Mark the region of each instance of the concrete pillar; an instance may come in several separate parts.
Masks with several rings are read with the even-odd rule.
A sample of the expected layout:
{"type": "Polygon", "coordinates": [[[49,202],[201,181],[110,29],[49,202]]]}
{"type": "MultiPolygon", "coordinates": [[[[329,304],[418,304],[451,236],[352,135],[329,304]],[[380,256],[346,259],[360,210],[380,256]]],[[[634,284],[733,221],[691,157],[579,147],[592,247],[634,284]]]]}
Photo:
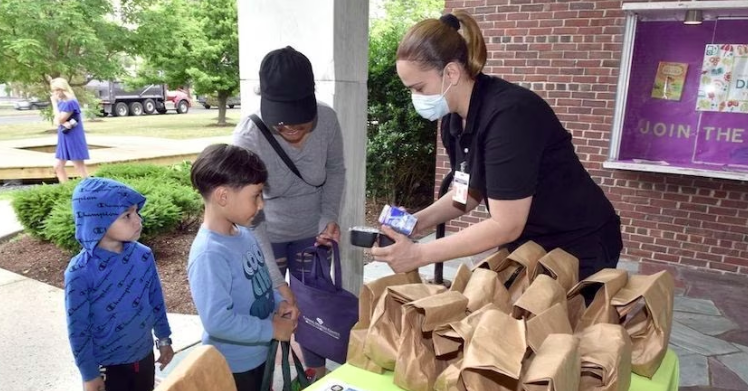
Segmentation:
{"type": "Polygon", "coordinates": [[[246,1],[238,0],[241,93],[242,103],[242,116],[247,116],[259,109],[259,68],[262,59],[269,51],[289,45],[306,55],[311,61],[316,79],[317,99],[331,105],[337,112],[343,133],[347,171],[345,191],[339,223],[343,232],[341,240],[341,257],[343,261],[344,288],[358,295],[363,279],[363,251],[349,245],[348,228],[364,224],[367,97],[368,41],[368,24],[369,4],[368,0],[258,0],[246,1]]]}

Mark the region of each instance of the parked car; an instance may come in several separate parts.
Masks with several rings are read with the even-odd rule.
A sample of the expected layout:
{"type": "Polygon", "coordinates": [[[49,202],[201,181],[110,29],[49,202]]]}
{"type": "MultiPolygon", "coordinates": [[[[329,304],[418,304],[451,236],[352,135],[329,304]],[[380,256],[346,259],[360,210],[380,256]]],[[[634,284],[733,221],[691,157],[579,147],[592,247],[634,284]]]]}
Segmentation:
{"type": "Polygon", "coordinates": [[[19,100],[14,102],[14,108],[17,110],[25,110],[40,109],[48,107],[50,104],[50,100],[42,100],[35,97],[19,100]]]}
{"type": "MultiPolygon", "coordinates": [[[[209,109],[212,107],[218,107],[218,101],[216,95],[203,95],[197,97],[198,103],[202,105],[205,109],[209,109]]],[[[239,95],[228,97],[226,104],[228,108],[232,109],[236,106],[241,106],[241,99],[239,95]]]]}

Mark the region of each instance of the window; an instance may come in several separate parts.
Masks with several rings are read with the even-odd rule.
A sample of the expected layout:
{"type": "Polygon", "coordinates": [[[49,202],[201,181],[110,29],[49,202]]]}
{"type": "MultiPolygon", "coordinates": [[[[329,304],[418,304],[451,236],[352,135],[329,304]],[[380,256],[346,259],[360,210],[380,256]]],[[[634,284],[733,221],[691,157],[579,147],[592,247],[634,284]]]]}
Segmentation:
{"type": "Polygon", "coordinates": [[[607,168],[672,173],[741,180],[748,180],[748,3],[744,1],[627,3],[622,6],[627,16],[609,158],[603,165],[607,168]]]}

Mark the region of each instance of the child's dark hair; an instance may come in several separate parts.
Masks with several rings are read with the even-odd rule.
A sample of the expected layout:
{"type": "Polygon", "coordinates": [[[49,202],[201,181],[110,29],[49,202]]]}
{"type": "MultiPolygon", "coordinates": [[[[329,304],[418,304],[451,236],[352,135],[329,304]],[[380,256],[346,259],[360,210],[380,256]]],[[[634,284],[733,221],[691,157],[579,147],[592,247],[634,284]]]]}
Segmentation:
{"type": "Polygon", "coordinates": [[[191,172],[191,181],[194,188],[205,198],[209,197],[218,186],[227,186],[235,189],[239,189],[245,186],[266,183],[269,174],[264,163],[257,154],[243,147],[225,144],[215,144],[209,146],[202,151],[192,165],[191,172]]]}

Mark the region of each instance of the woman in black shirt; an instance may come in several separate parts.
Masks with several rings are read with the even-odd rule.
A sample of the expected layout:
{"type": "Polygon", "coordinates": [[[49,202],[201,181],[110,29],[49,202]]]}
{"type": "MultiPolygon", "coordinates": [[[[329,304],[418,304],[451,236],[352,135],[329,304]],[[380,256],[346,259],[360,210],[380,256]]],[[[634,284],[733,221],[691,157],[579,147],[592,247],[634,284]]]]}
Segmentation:
{"type": "Polygon", "coordinates": [[[410,29],[400,43],[397,54],[397,72],[403,83],[412,92],[413,104],[420,115],[431,120],[441,119],[441,137],[456,175],[452,190],[427,208],[417,213],[416,231],[423,231],[467,213],[485,201],[491,217],[453,235],[427,243],[414,243],[386,226],[382,230],[397,241],[391,246],[371,249],[375,259],[389,263],[395,272],[406,272],[428,264],[477,254],[503,245],[512,250],[528,240],[535,241],[548,251],[560,247],[580,259],[580,280],[603,268],[616,267],[622,246],[619,218],[601,189],[590,177],[575,154],[570,134],[562,125],[549,105],[532,91],[498,78],[482,74],[488,53],[480,29],[474,19],[465,11],[456,11],[441,18],[421,21],[410,29]]]}

